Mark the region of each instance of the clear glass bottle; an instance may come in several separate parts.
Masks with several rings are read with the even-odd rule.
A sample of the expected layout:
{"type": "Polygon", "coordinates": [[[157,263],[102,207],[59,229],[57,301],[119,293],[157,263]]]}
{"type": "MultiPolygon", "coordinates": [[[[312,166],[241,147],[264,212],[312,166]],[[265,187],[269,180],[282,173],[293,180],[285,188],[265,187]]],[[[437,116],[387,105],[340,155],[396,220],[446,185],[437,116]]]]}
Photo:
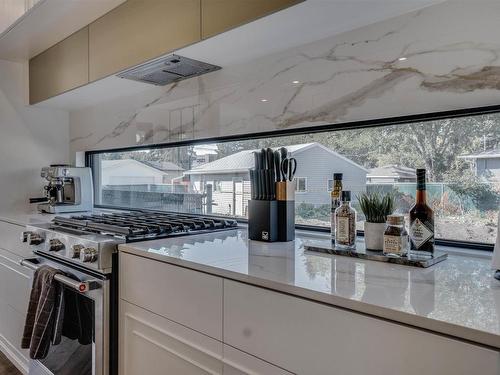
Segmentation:
{"type": "Polygon", "coordinates": [[[333,184],[331,194],[331,238],[333,243],[335,240],[335,212],[337,208],[341,206],[341,198],[343,173],[335,173],[333,176],[333,184]]]}
{"type": "Polygon", "coordinates": [[[403,215],[387,215],[387,226],[384,235],[383,253],[390,256],[399,257],[403,256],[407,254],[409,245],[408,232],[406,231],[404,217],[403,215]]]}
{"type": "Polygon", "coordinates": [[[356,248],[356,211],[351,206],[351,191],[342,191],[341,198],[341,205],[335,210],[335,248],[350,250],[356,248]]]}

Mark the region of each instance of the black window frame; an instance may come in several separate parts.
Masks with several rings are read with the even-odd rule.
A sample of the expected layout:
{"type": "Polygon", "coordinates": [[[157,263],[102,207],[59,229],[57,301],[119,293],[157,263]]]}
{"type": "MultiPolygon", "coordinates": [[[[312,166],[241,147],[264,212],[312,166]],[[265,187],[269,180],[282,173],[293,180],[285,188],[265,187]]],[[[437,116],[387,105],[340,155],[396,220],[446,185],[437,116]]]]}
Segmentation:
{"type": "MultiPolygon", "coordinates": [[[[294,135],[351,130],[402,125],[421,122],[427,122],[455,118],[478,116],[482,115],[500,113],[500,105],[487,106],[410,115],[331,124],[269,131],[260,133],[249,133],[178,141],[163,143],[150,144],[108,149],[85,151],[85,166],[90,167],[93,171],[93,155],[114,152],[123,152],[159,148],[170,148],[186,146],[192,146],[210,143],[218,143],[294,135]]],[[[436,239],[436,244],[441,246],[458,247],[468,249],[488,251],[492,252],[494,249],[494,245],[485,243],[453,240],[441,239],[436,239]]],[[[307,230],[319,232],[328,232],[330,228],[307,225],[296,225],[296,229],[301,230],[307,230]]],[[[113,209],[120,209],[132,211],[140,210],[135,208],[100,205],[96,205],[94,200],[94,208],[113,209]]],[[[236,218],[240,223],[247,223],[246,219],[236,218]]],[[[363,231],[358,231],[358,236],[364,236],[363,231]]]]}

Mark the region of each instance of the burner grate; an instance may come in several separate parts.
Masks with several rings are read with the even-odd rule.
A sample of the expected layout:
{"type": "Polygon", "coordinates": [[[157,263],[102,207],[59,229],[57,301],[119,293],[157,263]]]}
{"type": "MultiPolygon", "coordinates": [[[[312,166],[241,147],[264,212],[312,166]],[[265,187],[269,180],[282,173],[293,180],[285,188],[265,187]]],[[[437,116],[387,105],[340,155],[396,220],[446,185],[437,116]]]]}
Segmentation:
{"type": "Polygon", "coordinates": [[[129,212],[83,215],[73,216],[69,218],[65,217],[58,217],[54,218],[53,223],[57,228],[65,228],[82,232],[103,234],[125,239],[127,241],[135,241],[147,239],[164,238],[172,236],[187,234],[193,234],[210,231],[229,229],[237,227],[237,223],[235,220],[174,213],[155,213],[140,211],[135,212],[129,212]]]}

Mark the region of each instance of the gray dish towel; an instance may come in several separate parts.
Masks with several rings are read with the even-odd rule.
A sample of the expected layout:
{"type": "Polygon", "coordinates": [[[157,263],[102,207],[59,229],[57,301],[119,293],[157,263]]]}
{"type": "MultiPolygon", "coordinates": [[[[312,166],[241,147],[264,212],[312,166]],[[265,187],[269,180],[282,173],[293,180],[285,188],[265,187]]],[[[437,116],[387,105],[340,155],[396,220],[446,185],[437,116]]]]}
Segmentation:
{"type": "Polygon", "coordinates": [[[59,289],[62,288],[54,278],[58,274],[62,274],[62,272],[47,266],[42,266],[34,272],[34,279],[29,302],[24,331],[21,343],[21,347],[30,351],[30,357],[33,359],[42,359],[46,357],[48,353],[52,339],[57,307],[57,299],[59,295],[59,289]]]}

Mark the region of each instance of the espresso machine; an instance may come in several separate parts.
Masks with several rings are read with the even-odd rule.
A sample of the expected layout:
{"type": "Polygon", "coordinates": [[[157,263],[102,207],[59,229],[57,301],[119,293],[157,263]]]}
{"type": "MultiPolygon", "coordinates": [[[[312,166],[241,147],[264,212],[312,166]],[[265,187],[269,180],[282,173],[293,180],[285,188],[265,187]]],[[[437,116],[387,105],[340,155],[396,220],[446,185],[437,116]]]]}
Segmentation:
{"type": "Polygon", "coordinates": [[[38,203],[38,209],[40,212],[56,214],[61,213],[79,212],[92,210],[93,206],[93,188],[92,173],[90,168],[82,167],[74,167],[66,165],[53,165],[41,169],[41,177],[46,180],[46,184],[43,189],[44,197],[30,199],[30,203],[38,203]]]}

